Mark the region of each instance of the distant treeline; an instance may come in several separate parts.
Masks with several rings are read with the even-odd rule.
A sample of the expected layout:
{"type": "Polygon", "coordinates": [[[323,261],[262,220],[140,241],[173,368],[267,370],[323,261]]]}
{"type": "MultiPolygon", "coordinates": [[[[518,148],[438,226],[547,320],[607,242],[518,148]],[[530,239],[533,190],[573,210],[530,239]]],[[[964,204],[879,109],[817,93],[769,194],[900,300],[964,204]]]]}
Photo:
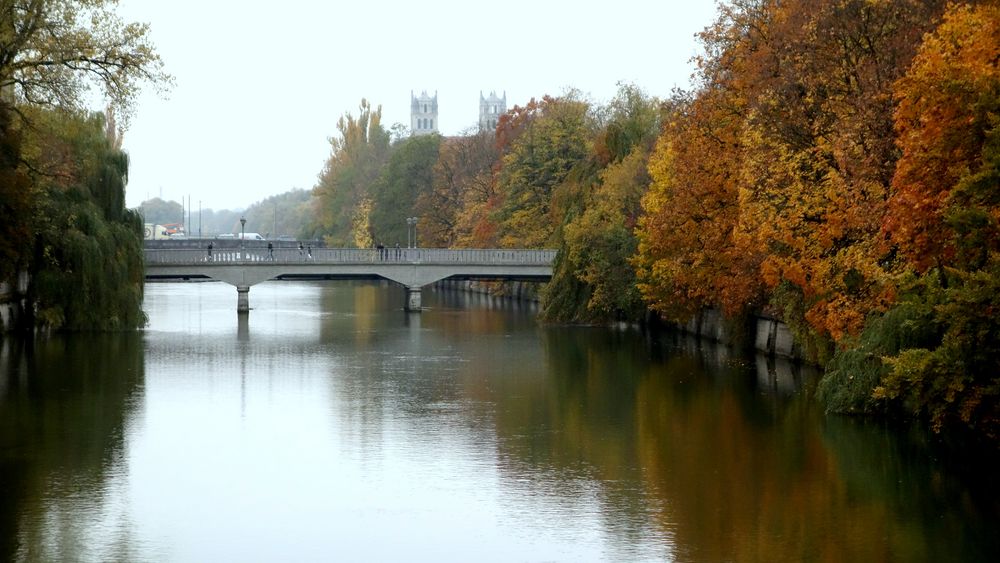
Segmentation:
{"type": "Polygon", "coordinates": [[[246,218],[245,232],[257,232],[268,238],[277,238],[281,236],[299,238],[311,218],[310,191],[295,189],[254,203],[244,210],[215,210],[207,208],[201,209],[192,205],[191,210],[187,209],[179,202],[154,198],[142,202],[138,209],[146,223],[183,225],[187,237],[212,237],[225,233],[239,233],[241,229],[240,218],[246,218]]]}

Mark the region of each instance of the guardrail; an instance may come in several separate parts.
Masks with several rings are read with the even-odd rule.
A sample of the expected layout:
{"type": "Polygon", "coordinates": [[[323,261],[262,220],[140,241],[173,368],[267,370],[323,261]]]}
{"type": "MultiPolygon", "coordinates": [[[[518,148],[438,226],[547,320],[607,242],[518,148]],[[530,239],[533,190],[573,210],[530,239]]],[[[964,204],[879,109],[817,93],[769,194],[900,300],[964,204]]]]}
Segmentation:
{"type": "Polygon", "coordinates": [[[298,249],[276,248],[271,251],[265,248],[227,249],[203,249],[148,249],[144,251],[147,265],[189,265],[210,263],[224,265],[264,264],[271,263],[283,264],[311,262],[321,264],[457,264],[480,265],[551,265],[556,257],[556,250],[548,249],[537,250],[517,249],[420,249],[406,248],[364,249],[328,248],[298,249]]]}

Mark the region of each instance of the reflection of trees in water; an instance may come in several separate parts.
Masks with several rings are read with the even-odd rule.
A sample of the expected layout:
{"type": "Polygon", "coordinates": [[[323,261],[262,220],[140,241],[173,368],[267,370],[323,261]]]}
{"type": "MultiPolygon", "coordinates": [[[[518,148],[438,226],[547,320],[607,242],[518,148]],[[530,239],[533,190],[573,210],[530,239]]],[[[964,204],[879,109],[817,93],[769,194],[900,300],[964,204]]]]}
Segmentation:
{"type": "Polygon", "coordinates": [[[885,532],[891,537],[899,539],[893,544],[893,554],[901,561],[995,561],[1000,553],[1000,483],[994,479],[1000,456],[991,445],[941,442],[941,438],[912,423],[900,424],[886,423],[878,425],[843,416],[830,416],[821,429],[824,445],[831,451],[847,497],[856,505],[864,507],[878,506],[895,515],[885,532]]]}
{"type": "MultiPolygon", "coordinates": [[[[695,347],[682,340],[645,341],[634,333],[588,329],[553,328],[543,331],[544,363],[537,377],[513,377],[495,381],[497,445],[507,486],[538,496],[540,490],[556,503],[572,503],[574,497],[593,497],[602,505],[601,516],[626,559],[629,547],[661,537],[663,554],[681,561],[948,560],[947,544],[959,541],[977,550],[981,537],[963,526],[962,499],[970,488],[936,472],[942,469],[925,458],[884,444],[885,436],[869,424],[860,424],[853,432],[844,432],[826,419],[813,399],[815,377],[799,366],[764,363],[762,373],[755,364],[710,346],[695,347]],[[946,482],[942,490],[929,496],[919,488],[946,482]],[[856,483],[873,487],[878,492],[858,495],[856,483]],[[908,483],[911,490],[894,486],[897,482],[908,483]]],[[[972,559],[997,550],[992,538],[982,552],[973,552],[972,559]]]]}
{"type": "Polygon", "coordinates": [[[132,333],[108,335],[79,335],[57,336],[27,342],[5,339],[0,342],[0,499],[0,560],[76,560],[96,541],[81,527],[92,523],[96,513],[116,523],[118,536],[100,538],[106,548],[128,560],[128,514],[115,514],[109,500],[109,481],[120,468],[123,451],[123,435],[139,404],[144,373],[142,336],[132,333]]]}

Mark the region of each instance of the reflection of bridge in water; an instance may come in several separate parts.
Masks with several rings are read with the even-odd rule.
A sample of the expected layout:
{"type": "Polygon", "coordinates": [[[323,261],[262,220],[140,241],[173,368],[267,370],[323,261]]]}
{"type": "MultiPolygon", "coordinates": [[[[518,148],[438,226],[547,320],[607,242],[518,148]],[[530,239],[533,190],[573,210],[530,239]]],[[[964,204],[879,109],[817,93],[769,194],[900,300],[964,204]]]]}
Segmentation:
{"type": "Polygon", "coordinates": [[[406,308],[418,312],[421,306],[421,288],[443,279],[545,281],[551,277],[556,250],[490,249],[338,249],[239,248],[210,251],[187,249],[145,249],[146,280],[174,280],[213,279],[236,286],[238,294],[237,312],[249,312],[249,287],[268,280],[356,280],[387,279],[401,284],[407,291],[406,308]]]}

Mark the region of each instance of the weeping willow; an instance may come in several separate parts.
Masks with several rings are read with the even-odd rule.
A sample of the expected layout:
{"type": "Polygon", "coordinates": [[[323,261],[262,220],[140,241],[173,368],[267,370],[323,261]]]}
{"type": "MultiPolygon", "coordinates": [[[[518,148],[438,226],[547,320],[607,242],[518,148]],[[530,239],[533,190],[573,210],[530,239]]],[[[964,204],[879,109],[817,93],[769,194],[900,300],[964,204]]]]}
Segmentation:
{"type": "Polygon", "coordinates": [[[136,211],[125,209],[124,196],[128,172],[128,157],[106,131],[104,117],[98,114],[80,120],[71,127],[67,127],[61,139],[48,142],[61,143],[70,156],[61,166],[71,171],[58,179],[41,183],[41,195],[36,199],[34,255],[29,295],[33,299],[36,325],[53,329],[74,330],[126,330],[142,326],[146,320],[142,308],[144,273],[142,249],[142,219],[136,211]]]}

